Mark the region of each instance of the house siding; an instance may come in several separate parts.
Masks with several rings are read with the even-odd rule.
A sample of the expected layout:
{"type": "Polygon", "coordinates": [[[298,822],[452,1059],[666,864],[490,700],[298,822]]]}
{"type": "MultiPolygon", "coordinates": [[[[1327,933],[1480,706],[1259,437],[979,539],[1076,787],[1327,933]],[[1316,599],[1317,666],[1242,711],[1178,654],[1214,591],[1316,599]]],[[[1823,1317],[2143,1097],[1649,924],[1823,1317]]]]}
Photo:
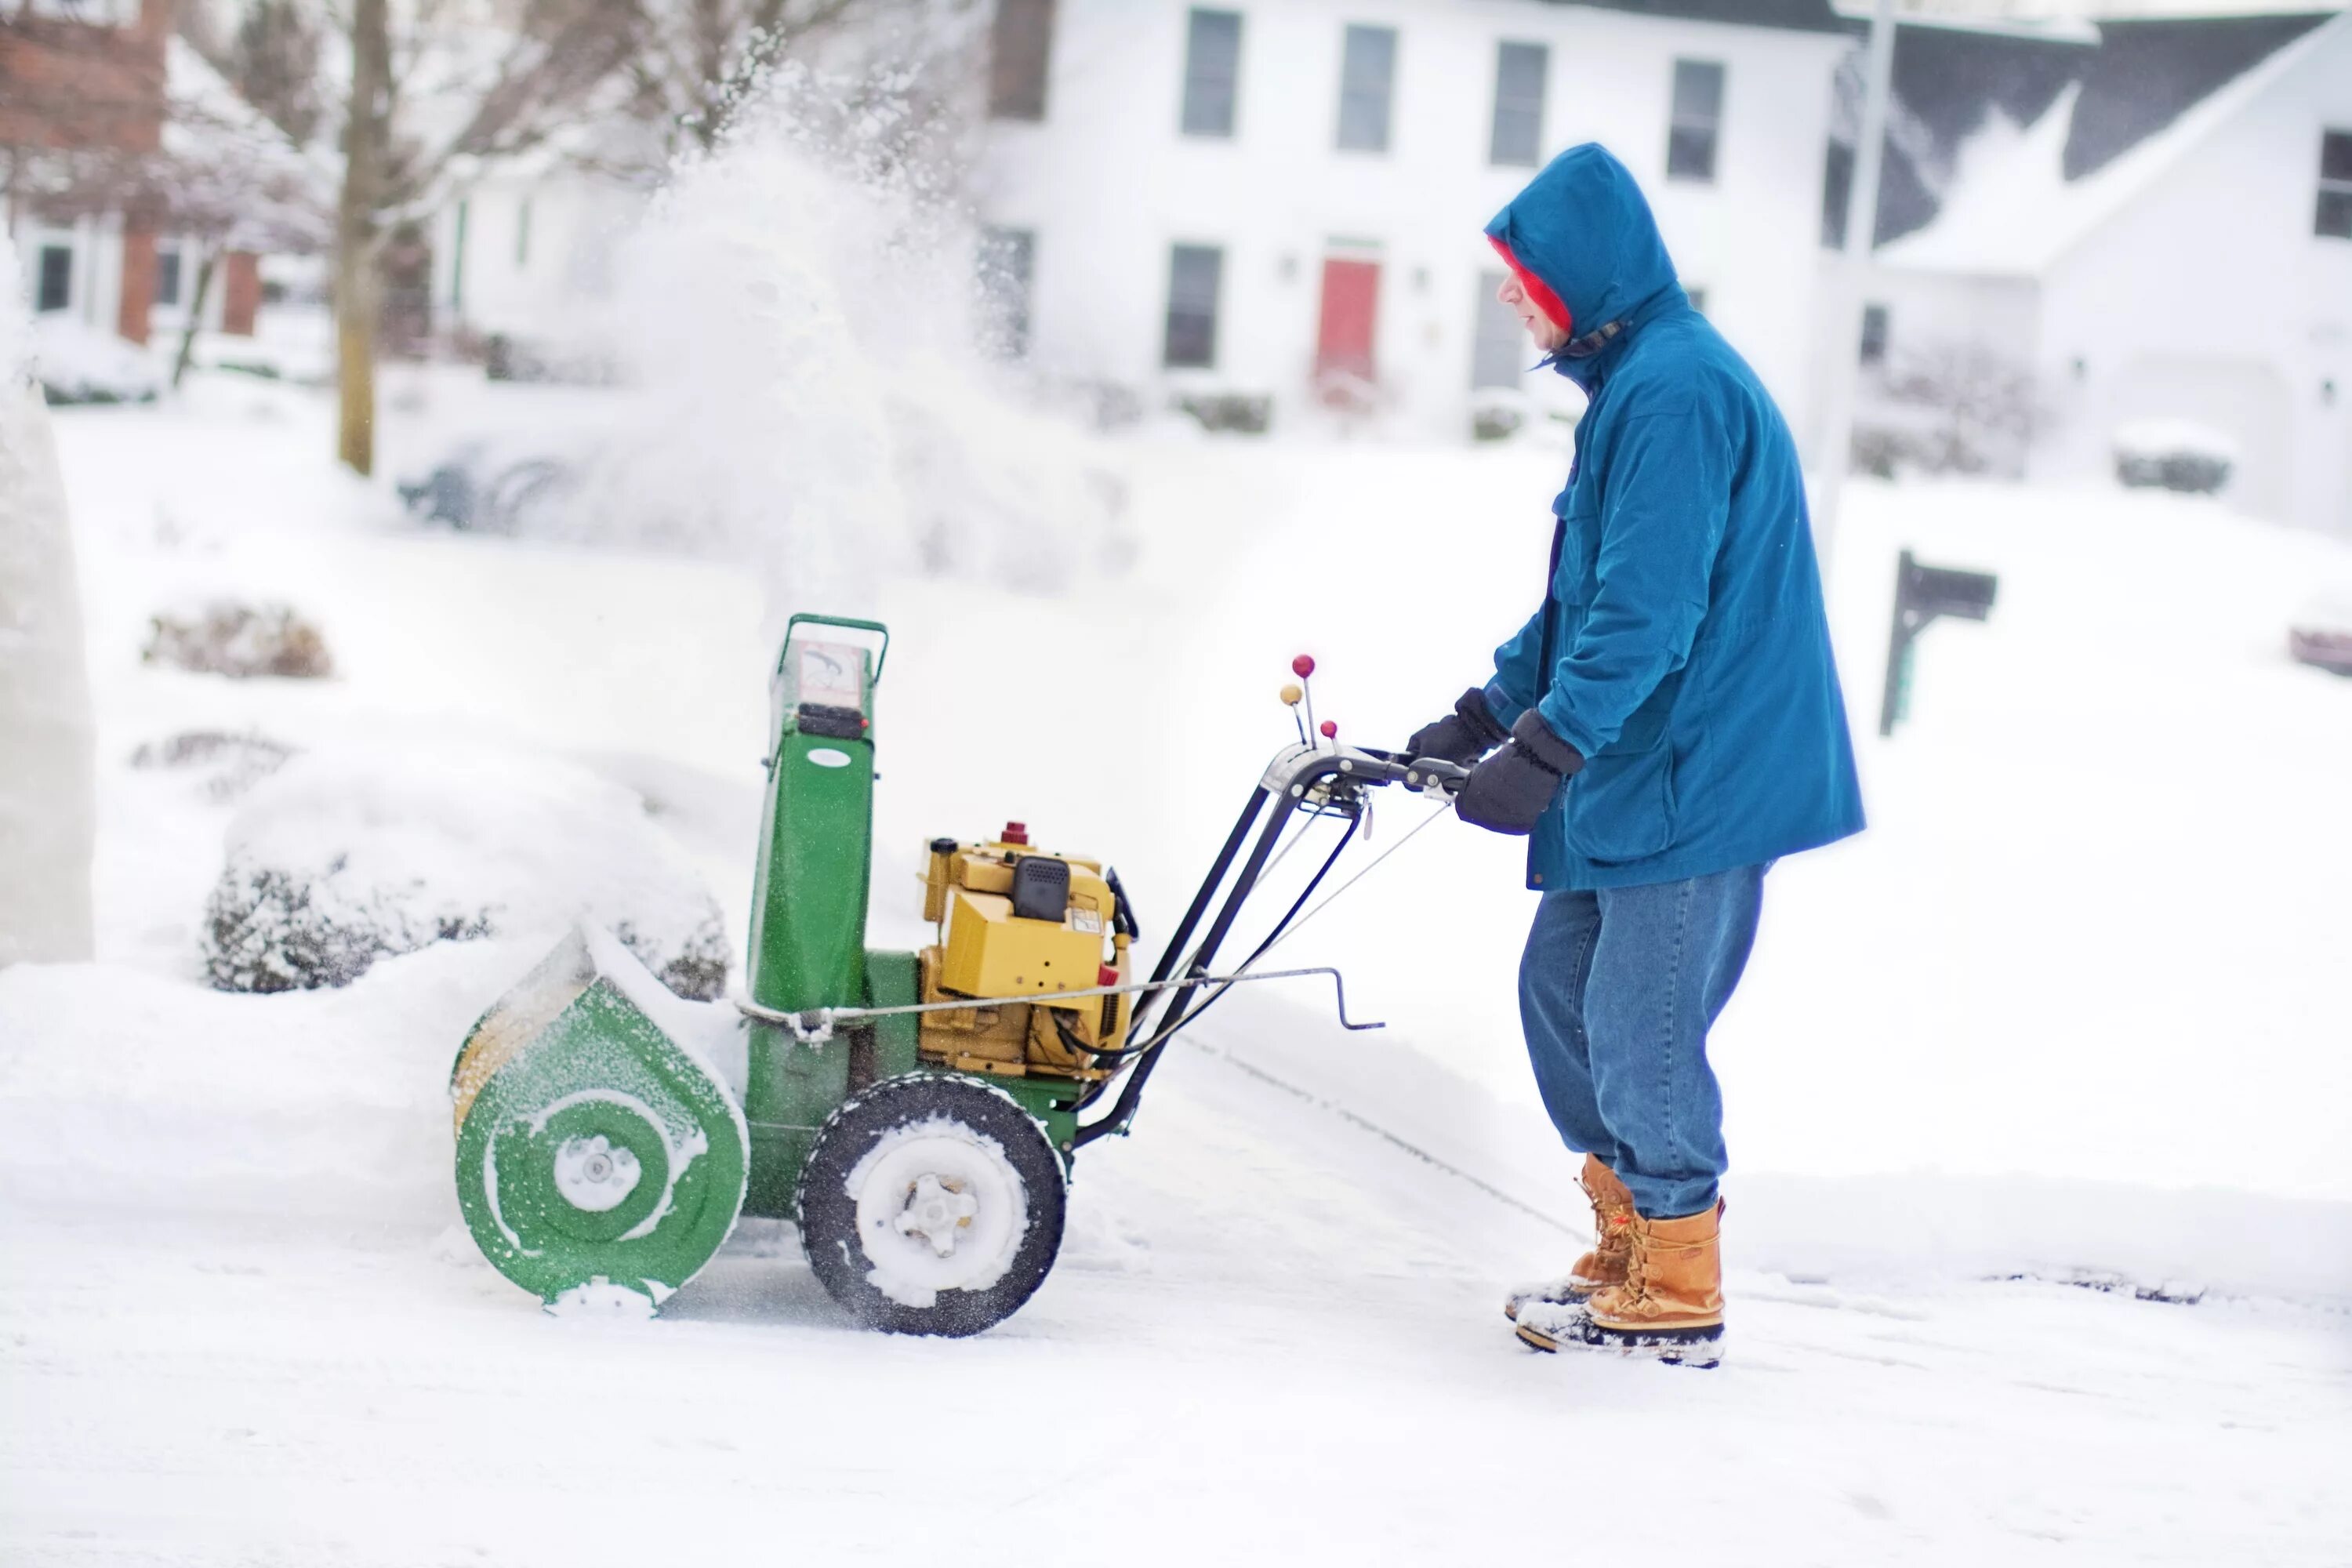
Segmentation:
{"type": "Polygon", "coordinates": [[[2036,476],[2072,479],[2106,470],[2116,425],[2152,414],[2190,418],[2223,429],[2244,449],[2231,499],[2250,511],[2352,537],[2352,242],[2313,234],[2322,127],[2352,128],[2352,26],[2343,23],[2252,104],[2187,152],[2161,179],[2060,258],[2045,278],[2042,367],[2053,386],[2070,388],[2061,423],[2035,457],[2036,476]],[[2088,369],[2078,381],[2068,367],[2079,357],[2088,369]]]}
{"type": "MultiPolygon", "coordinates": [[[[1496,47],[1506,41],[1547,47],[1545,154],[1590,139],[1609,144],[1645,184],[1685,280],[1707,289],[1709,311],[1796,416],[1808,389],[1822,158],[1842,37],[1509,0],[1473,7],[1390,0],[1246,7],[1234,136],[1213,140],[1181,135],[1186,5],[1122,0],[1071,0],[1060,6],[1045,121],[993,122],[978,172],[977,200],[987,223],[1036,235],[1031,361],[1049,374],[1127,385],[1156,403],[1204,389],[1273,397],[1278,421],[1312,405],[1322,263],[1334,255],[1379,262],[1377,379],[1383,407],[1401,427],[1454,436],[1469,429],[1479,275],[1492,264],[1481,226],[1528,177],[1527,168],[1489,162],[1496,47]],[[1171,247],[1215,245],[1226,255],[1215,365],[1168,372],[1160,362],[1171,247]],[[1336,145],[1344,32],[1351,25],[1397,30],[1391,132],[1386,153],[1343,152],[1336,145]],[[1716,180],[1704,184],[1664,178],[1675,59],[1717,60],[1727,71],[1716,180]]],[[[1547,374],[1528,381],[1538,397],[1569,397],[1547,374]]]]}

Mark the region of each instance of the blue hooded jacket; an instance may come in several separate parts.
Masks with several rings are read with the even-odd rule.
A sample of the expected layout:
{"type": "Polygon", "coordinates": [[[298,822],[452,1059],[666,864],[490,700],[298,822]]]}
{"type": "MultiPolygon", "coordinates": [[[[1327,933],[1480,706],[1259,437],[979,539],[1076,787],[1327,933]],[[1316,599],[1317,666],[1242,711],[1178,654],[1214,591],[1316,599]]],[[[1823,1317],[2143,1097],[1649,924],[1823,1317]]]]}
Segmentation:
{"type": "Polygon", "coordinates": [[[1557,156],[1488,226],[1487,234],[1517,266],[1549,288],[1570,315],[1571,342],[1549,362],[1589,393],[1567,488],[1557,500],[1553,576],[1545,605],[1498,651],[1485,700],[1507,727],[1530,709],[1588,760],[1557,794],[1530,838],[1528,886],[1546,891],[1665,882],[1766,861],[1858,833],[1864,822],[1796,450],[1784,419],[1753,371],[1687,300],[1648,206],[1632,175],[1601,146],[1587,143],[1557,156]]]}

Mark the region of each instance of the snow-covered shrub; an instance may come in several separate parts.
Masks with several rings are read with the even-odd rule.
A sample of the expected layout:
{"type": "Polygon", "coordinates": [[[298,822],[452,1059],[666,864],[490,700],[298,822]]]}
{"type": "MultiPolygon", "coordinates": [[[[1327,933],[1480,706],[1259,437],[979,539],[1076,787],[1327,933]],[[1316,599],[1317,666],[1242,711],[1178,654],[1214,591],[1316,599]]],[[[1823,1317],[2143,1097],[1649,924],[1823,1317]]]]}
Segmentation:
{"type": "Polygon", "coordinates": [[[1973,342],[1927,342],[1905,353],[1876,374],[1880,405],[1876,417],[1856,434],[1856,467],[1888,476],[1899,469],[2015,478],[2022,476],[2026,451],[2042,415],[2032,369],[1999,352],[1973,342]]]}
{"type": "Polygon", "coordinates": [[[2186,493],[2212,494],[2223,488],[2239,458],[2236,444],[2224,435],[2184,419],[2150,419],[2120,426],[2112,436],[2117,479],[2129,488],[2160,488],[2186,493]]]}
{"type": "Polygon", "coordinates": [[[1472,437],[1478,442],[1507,441],[1526,426],[1530,415],[1529,399],[1516,388],[1488,388],[1474,395],[1471,411],[1472,437]]]}
{"type": "Polygon", "coordinates": [[[218,802],[233,801],[283,765],[294,754],[291,747],[257,733],[236,734],[215,731],[194,731],[178,733],[163,741],[140,744],[129,760],[132,768],[186,772],[197,779],[207,797],[218,802]]]}
{"type": "Polygon", "coordinates": [[[1261,435],[1267,432],[1272,423],[1273,399],[1268,395],[1226,392],[1187,395],[1177,399],[1176,406],[1207,431],[1261,435]]]}
{"type": "Polygon", "coordinates": [[[611,931],[676,993],[704,1001],[722,994],[731,956],[719,908],[676,844],[651,821],[636,795],[572,764],[493,752],[419,753],[318,752],[298,757],[255,788],[230,823],[226,865],[207,904],[202,954],[208,979],[220,990],[269,992],[348,984],[377,961],[442,941],[554,935],[583,920],[611,931]]]}
{"type": "Polygon", "coordinates": [[[240,679],[266,676],[320,679],[333,674],[333,665],[321,632],[289,606],[278,604],[247,605],[227,600],[216,600],[185,610],[154,616],[143,660],[200,673],[215,673],[240,679]]]}
{"type": "Polygon", "coordinates": [[[47,401],[54,405],[140,403],[154,402],[164,383],[153,362],[136,345],[63,314],[52,313],[37,317],[32,334],[34,369],[47,401]]]}

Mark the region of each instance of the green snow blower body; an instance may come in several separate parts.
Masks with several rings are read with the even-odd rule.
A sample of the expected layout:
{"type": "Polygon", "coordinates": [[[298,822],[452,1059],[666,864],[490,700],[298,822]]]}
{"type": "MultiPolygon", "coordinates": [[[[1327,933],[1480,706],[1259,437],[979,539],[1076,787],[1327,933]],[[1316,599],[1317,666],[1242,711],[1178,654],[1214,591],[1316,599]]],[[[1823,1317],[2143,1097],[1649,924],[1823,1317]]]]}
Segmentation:
{"type": "Polygon", "coordinates": [[[1030,1076],[1021,1062],[959,1058],[945,1045],[959,1014],[898,1012],[807,1031],[748,1016],[908,1006],[924,1000],[924,969],[942,952],[868,952],[864,944],[871,869],[875,695],[889,638],[878,622],[793,616],[772,679],[768,773],[745,986],[752,1009],[677,999],[615,939],[578,930],[474,1026],[451,1072],[460,1207],[486,1258],[557,1310],[651,1311],[710,1260],[742,1214],[796,1219],[813,1267],[831,1292],[870,1326],[916,1332],[972,1333],[1015,1310],[1042,1280],[1058,1248],[1076,1102],[1101,1073],[1030,1076]]]}
{"type": "Polygon", "coordinates": [[[937,940],[918,952],[868,951],[864,942],[871,872],[875,698],[889,636],[877,622],[793,616],[776,666],[745,994],[731,1005],[686,1003],[671,994],[613,935],[579,930],[476,1023],[451,1072],[460,1206],[485,1256],[553,1309],[650,1312],[712,1259],[741,1214],[793,1219],[813,1272],[832,1296],[868,1326],[897,1331],[967,1335],[1001,1321],[1026,1301],[1052,1267],[1062,1236],[1069,1162],[1091,1140],[1127,1131],[1164,1045],[1236,983],[1329,975],[1346,1029],[1380,1027],[1349,1021],[1335,969],[1252,970],[1296,920],[1365,818],[1369,788],[1394,784],[1437,797],[1458,788],[1467,771],[1446,762],[1339,745],[1333,723],[1282,749],[1260,778],[1147,981],[1132,975],[1136,921],[1115,871],[1097,861],[1034,848],[1018,822],[990,841],[930,840],[921,898],[937,940]],[[1305,889],[1234,973],[1211,967],[1287,830],[1334,816],[1347,826],[1305,889]]]}

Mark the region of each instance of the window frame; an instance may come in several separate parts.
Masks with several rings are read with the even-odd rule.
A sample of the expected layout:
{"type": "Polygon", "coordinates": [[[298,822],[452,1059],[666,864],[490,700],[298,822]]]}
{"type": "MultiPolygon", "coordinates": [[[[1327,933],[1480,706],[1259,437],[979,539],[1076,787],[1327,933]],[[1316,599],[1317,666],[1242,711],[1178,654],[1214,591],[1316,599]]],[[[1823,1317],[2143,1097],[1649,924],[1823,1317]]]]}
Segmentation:
{"type": "Polygon", "coordinates": [[[1034,272],[1037,235],[1034,227],[989,225],[981,228],[978,282],[988,310],[989,340],[986,346],[992,356],[1012,362],[1028,358],[1034,325],[1034,272]]]}
{"type": "Polygon", "coordinates": [[[1176,240],[1170,245],[1166,306],[1164,313],[1161,365],[1163,370],[1215,370],[1222,318],[1224,246],[1176,240]],[[1206,310],[1184,307],[1193,303],[1182,298],[1185,262],[1207,257],[1206,310]],[[1179,357],[1180,312],[1190,320],[1205,316],[1206,327],[1201,332],[1202,344],[1195,358],[1189,344],[1179,357]]]}
{"type": "Polygon", "coordinates": [[[1884,367],[1888,362],[1891,347],[1891,308],[1884,301],[1866,301],[1863,308],[1857,348],[1857,364],[1863,368],[1884,367]]]}
{"type": "Polygon", "coordinates": [[[1718,182],[1725,100],[1727,94],[1727,64],[1719,60],[1678,57],[1674,59],[1670,86],[1665,175],[1669,181],[1713,185],[1718,182]],[[1708,72],[1712,77],[1712,101],[1704,121],[1685,108],[1685,81],[1704,79],[1708,72]],[[1706,137],[1703,167],[1692,167],[1683,154],[1684,138],[1703,132],[1706,137]]]}
{"type": "Polygon", "coordinates": [[[2352,130],[2322,126],[2317,188],[2313,221],[2314,237],[2352,240],[2352,130]],[[2341,150],[2341,166],[2331,171],[2330,153],[2341,150]]]}
{"type": "Polygon", "coordinates": [[[1180,135],[1199,140],[1234,140],[1237,133],[1240,75],[1245,29],[1245,14],[1227,7],[1194,6],[1187,10],[1185,53],[1179,121],[1180,135]],[[1196,89],[1205,80],[1200,69],[1203,22],[1231,22],[1231,68],[1222,83],[1223,97],[1222,124],[1215,123],[1213,116],[1202,116],[1196,124],[1196,89]]]}
{"type": "Polygon", "coordinates": [[[1391,151],[1394,132],[1393,114],[1398,60],[1401,51],[1400,30],[1395,26],[1361,23],[1347,23],[1343,31],[1337,123],[1334,146],[1336,151],[1385,156],[1391,151]],[[1350,141],[1351,133],[1360,134],[1362,131],[1352,129],[1351,106],[1373,102],[1364,85],[1352,81],[1352,68],[1359,62],[1359,42],[1368,49],[1375,40],[1385,40],[1386,57],[1377,100],[1378,121],[1376,141],[1350,141]]]}
{"type": "Polygon", "coordinates": [[[1040,123],[1047,118],[1053,56],[1057,26],[1056,0],[997,0],[990,26],[987,79],[987,115],[988,119],[1040,123]]]}
{"type": "Polygon", "coordinates": [[[1506,39],[1497,41],[1488,153],[1489,166],[1536,167],[1541,163],[1550,60],[1549,45],[1506,39]],[[1506,63],[1516,50],[1522,58],[1532,54],[1536,66],[1531,110],[1522,101],[1517,111],[1526,113],[1529,121],[1526,154],[1507,153],[1503,146],[1507,108],[1505,85],[1506,63]]]}
{"type": "Polygon", "coordinates": [[[34,310],[36,315],[71,312],[74,303],[75,247],[68,241],[44,240],[34,244],[34,310]],[[51,303],[53,276],[59,285],[51,303]],[[61,265],[52,264],[51,257],[62,258],[61,265]]]}
{"type": "Polygon", "coordinates": [[[177,245],[159,245],[155,252],[155,273],[152,306],[173,310],[183,305],[185,288],[184,248],[177,245]]]}

